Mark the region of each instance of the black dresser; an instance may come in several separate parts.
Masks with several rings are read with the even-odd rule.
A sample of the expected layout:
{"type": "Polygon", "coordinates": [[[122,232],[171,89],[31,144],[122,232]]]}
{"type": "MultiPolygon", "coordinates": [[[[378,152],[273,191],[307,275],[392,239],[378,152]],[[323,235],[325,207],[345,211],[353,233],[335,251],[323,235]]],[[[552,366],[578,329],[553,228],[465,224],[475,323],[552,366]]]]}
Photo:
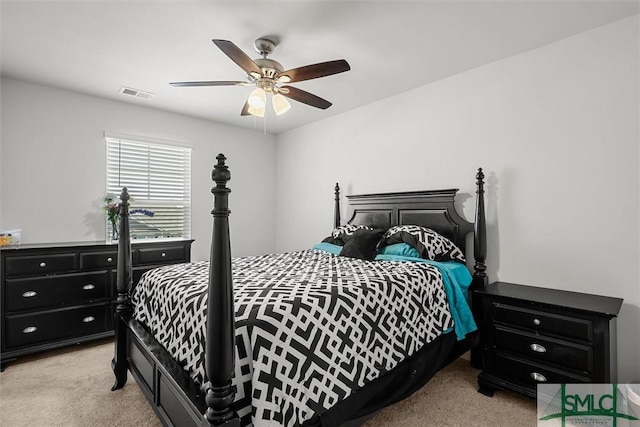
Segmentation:
{"type": "Polygon", "coordinates": [[[616,381],[616,321],[623,299],[501,282],[494,282],[481,291],[475,291],[474,304],[479,304],[481,313],[481,346],[478,350],[483,369],[478,378],[479,391],[491,396],[494,390],[507,388],[535,398],[538,383],[611,383],[616,381]]]}
{"type": "MultiPolygon", "coordinates": [[[[114,304],[116,288],[117,244],[87,242],[85,243],[39,244],[22,245],[16,248],[6,247],[0,249],[0,321],[1,333],[0,364],[3,370],[6,363],[19,356],[101,338],[113,335],[114,304]]],[[[192,240],[156,240],[132,244],[133,280],[135,284],[144,272],[156,266],[190,261],[191,246],[192,240]]]]}

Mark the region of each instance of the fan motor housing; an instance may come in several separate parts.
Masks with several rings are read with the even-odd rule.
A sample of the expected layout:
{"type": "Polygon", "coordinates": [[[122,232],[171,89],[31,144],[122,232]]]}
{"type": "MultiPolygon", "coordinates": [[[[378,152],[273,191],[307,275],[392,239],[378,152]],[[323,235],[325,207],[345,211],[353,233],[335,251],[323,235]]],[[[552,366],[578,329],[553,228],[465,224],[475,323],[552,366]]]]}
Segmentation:
{"type": "Polygon", "coordinates": [[[277,61],[265,58],[258,58],[253,61],[261,68],[263,76],[269,78],[275,78],[276,74],[281,72],[284,70],[281,64],[277,61]]]}

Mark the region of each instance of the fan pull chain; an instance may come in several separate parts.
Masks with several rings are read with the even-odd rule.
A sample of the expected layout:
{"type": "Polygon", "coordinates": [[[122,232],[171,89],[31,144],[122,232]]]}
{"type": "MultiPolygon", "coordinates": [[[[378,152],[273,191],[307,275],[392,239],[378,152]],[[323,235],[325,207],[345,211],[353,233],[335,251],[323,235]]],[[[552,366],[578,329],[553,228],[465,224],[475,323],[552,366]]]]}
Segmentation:
{"type": "Polygon", "coordinates": [[[267,131],[267,115],[265,110],[265,114],[263,120],[263,133],[266,137],[267,131]]]}

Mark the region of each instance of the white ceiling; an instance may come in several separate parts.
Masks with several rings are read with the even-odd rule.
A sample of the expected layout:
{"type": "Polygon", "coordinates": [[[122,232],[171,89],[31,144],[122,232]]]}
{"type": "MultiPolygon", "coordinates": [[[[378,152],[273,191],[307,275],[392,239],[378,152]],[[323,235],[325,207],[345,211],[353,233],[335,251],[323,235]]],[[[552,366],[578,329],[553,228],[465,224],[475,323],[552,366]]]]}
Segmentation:
{"type": "Polygon", "coordinates": [[[199,117],[237,126],[263,128],[262,121],[239,115],[251,87],[170,87],[168,82],[202,80],[245,80],[245,73],[210,41],[215,38],[231,40],[253,59],[260,56],[253,50],[253,41],[260,36],[275,35],[281,42],[270,57],[280,62],[285,69],[342,58],[350,63],[352,71],[318,79],[291,84],[333,102],[332,108],[321,110],[292,101],[292,109],[280,117],[267,109],[267,130],[272,133],[278,133],[400,93],[475,67],[517,54],[640,12],[638,1],[541,1],[537,0],[463,1],[185,1],[56,1],[1,1],[1,67],[2,75],[98,96],[199,117]],[[156,93],[151,101],[128,97],[117,93],[122,86],[156,93]]]}

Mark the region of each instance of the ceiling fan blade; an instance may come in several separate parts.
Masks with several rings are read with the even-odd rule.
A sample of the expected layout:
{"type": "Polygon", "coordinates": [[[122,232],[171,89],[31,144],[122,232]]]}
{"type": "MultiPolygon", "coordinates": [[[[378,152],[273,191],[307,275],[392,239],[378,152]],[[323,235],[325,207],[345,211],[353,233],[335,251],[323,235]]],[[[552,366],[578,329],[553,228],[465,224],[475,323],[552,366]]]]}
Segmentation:
{"type": "Polygon", "coordinates": [[[232,42],[226,40],[212,39],[213,43],[219,48],[233,61],[244,70],[248,74],[254,74],[254,78],[257,73],[257,78],[260,78],[262,74],[259,66],[254,61],[232,42]]]}
{"type": "Polygon", "coordinates": [[[350,67],[346,60],[343,59],[337,60],[314,64],[305,66],[283,71],[276,76],[276,80],[284,76],[283,82],[296,82],[318,78],[349,71],[350,67]],[[287,76],[289,79],[285,80],[287,76]]]}
{"type": "Polygon", "coordinates": [[[168,83],[172,86],[177,87],[188,87],[209,86],[240,86],[253,85],[249,82],[237,81],[195,81],[193,82],[174,82],[168,83]]]}
{"type": "Polygon", "coordinates": [[[315,95],[300,89],[290,86],[284,86],[281,88],[286,90],[279,92],[284,96],[290,98],[299,102],[307,104],[320,109],[326,109],[332,105],[332,103],[326,100],[315,95]]]}
{"type": "Polygon", "coordinates": [[[241,112],[241,116],[245,116],[250,115],[249,111],[248,111],[250,106],[248,102],[249,101],[246,101],[243,107],[241,112]]]}

